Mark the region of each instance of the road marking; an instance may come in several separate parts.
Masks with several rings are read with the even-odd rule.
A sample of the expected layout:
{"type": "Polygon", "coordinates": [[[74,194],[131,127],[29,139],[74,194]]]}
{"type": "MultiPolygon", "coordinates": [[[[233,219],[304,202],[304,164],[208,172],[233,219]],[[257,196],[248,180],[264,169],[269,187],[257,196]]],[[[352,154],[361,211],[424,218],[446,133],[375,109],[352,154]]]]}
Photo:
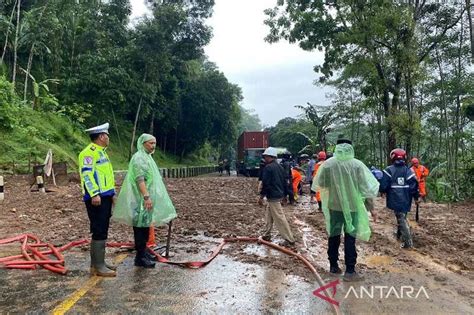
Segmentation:
{"type": "MultiPolygon", "coordinates": [[[[63,315],[75,305],[80,299],[83,296],[89,291],[97,285],[104,277],[97,276],[93,276],[80,288],[73,293],[65,300],[59,305],[50,313],[53,315],[63,315]]],[[[125,254],[121,254],[114,259],[114,264],[119,264],[129,255],[125,254]]]]}

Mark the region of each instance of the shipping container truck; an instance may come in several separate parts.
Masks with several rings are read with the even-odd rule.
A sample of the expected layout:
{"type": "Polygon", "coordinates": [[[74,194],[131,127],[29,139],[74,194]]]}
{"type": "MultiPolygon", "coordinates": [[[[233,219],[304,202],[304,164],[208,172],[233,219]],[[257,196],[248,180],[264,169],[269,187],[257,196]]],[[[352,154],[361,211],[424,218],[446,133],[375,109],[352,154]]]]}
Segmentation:
{"type": "Polygon", "coordinates": [[[246,176],[257,177],[259,173],[259,167],[261,158],[264,151],[269,145],[268,138],[269,140],[269,134],[265,131],[244,131],[240,136],[238,140],[237,152],[238,168],[238,173],[246,176]]]}

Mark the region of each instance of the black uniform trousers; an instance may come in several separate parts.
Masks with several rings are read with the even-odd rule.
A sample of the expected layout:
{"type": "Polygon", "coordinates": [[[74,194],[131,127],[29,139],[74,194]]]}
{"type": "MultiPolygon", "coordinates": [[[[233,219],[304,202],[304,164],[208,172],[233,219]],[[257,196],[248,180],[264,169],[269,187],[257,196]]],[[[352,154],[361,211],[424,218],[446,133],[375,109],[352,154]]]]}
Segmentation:
{"type": "MultiPolygon", "coordinates": [[[[330,221],[331,229],[328,241],[328,256],[331,266],[336,266],[338,261],[339,253],[339,249],[341,238],[341,233],[345,223],[344,215],[342,211],[336,211],[330,210],[330,221]]],[[[354,272],[355,267],[357,259],[356,242],[356,238],[352,236],[345,232],[344,237],[344,258],[346,267],[346,271],[350,273],[354,272]]],[[[351,212],[352,219],[355,227],[357,225],[357,216],[355,212],[351,212]]]]}
{"type": "Polygon", "coordinates": [[[85,203],[90,223],[90,233],[92,233],[92,240],[106,240],[108,237],[108,232],[109,228],[110,218],[112,214],[112,206],[113,196],[109,196],[105,197],[101,197],[101,205],[97,206],[92,205],[91,200],[86,200],[85,203]]]}

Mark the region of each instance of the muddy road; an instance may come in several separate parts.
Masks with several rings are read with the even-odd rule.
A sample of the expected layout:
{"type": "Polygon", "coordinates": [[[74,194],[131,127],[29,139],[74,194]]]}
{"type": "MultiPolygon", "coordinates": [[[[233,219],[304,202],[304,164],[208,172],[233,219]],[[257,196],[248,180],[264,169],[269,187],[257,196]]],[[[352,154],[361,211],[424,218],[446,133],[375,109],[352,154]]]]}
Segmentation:
{"type": "MultiPolygon", "coordinates": [[[[169,313],[283,313],[287,312],[323,314],[332,312],[329,303],[311,294],[320,286],[308,270],[296,260],[258,244],[227,244],[221,255],[203,269],[193,271],[160,264],[152,271],[137,270],[133,265],[133,253],[110,249],[108,256],[120,260],[119,277],[97,284],[71,306],[71,311],[81,313],[99,312],[122,313],[162,312],[169,313]],[[145,288],[133,284],[148,283],[145,288]],[[124,289],[117,293],[117,285],[124,289]]],[[[400,249],[394,234],[396,221],[392,213],[384,208],[384,199],[378,199],[375,204],[380,218],[373,226],[373,236],[368,243],[358,242],[358,268],[365,277],[364,281],[355,284],[337,283],[334,300],[340,304],[340,310],[346,314],[374,313],[474,313],[474,258],[472,213],[474,204],[468,202],[454,205],[422,203],[419,224],[409,216],[414,235],[415,249],[408,251],[400,249]]],[[[257,206],[257,183],[254,178],[208,176],[182,179],[166,179],[167,186],[178,212],[178,218],[174,221],[171,248],[171,260],[203,260],[223,238],[235,236],[259,237],[264,225],[264,209],[257,206]]],[[[29,190],[28,178],[18,176],[5,178],[5,202],[0,204],[0,239],[27,232],[39,236],[42,241],[60,245],[79,239],[88,238],[88,221],[77,180],[72,179],[68,186],[50,187],[54,191],[44,195],[29,190]]],[[[45,270],[24,271],[0,269],[0,288],[4,302],[0,302],[0,313],[17,312],[48,312],[53,310],[88,281],[87,247],[72,250],[66,253],[66,266],[71,270],[67,276],[54,275],[45,270]],[[34,279],[35,287],[25,279],[34,279]],[[27,303],[18,303],[20,297],[27,303]]],[[[338,278],[328,274],[327,248],[323,214],[316,211],[317,206],[309,203],[307,195],[301,197],[297,205],[284,207],[297,241],[296,249],[309,259],[327,283],[334,283],[338,278]]],[[[113,222],[109,234],[109,241],[127,242],[133,240],[131,228],[113,222]]],[[[19,246],[0,246],[0,257],[17,254],[19,246]]],[[[164,243],[167,228],[163,227],[156,230],[158,240],[164,243]]],[[[283,240],[275,233],[273,241],[278,243],[283,240]]]]}

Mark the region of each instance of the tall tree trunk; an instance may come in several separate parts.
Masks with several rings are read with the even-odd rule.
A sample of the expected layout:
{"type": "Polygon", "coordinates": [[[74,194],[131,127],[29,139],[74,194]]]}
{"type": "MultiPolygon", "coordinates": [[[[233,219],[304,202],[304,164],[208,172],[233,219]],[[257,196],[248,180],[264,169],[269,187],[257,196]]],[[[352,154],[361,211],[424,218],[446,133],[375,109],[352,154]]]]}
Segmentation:
{"type": "Polygon", "coordinates": [[[175,130],[174,143],[174,155],[177,155],[177,146],[178,132],[178,128],[177,126],[175,130]]]}
{"type": "Polygon", "coordinates": [[[377,153],[375,137],[375,125],[374,116],[371,117],[371,122],[369,126],[370,130],[371,138],[371,142],[373,150],[371,150],[371,155],[372,163],[373,165],[377,165],[377,153]]]}
{"type": "MultiPolygon", "coordinates": [[[[143,96],[141,96],[139,102],[134,123],[134,127],[132,133],[132,137],[130,146],[129,159],[130,161],[134,146],[134,145],[136,133],[138,122],[143,100],[143,96]]],[[[144,76],[142,82],[145,83],[147,75],[147,69],[145,66],[144,76]]]]}
{"type": "Polygon", "coordinates": [[[446,164],[446,170],[447,168],[446,175],[449,182],[452,175],[451,150],[449,131],[449,120],[447,112],[446,88],[445,85],[445,76],[443,71],[443,67],[441,63],[441,57],[439,53],[438,49],[436,49],[436,58],[440,79],[441,101],[441,110],[442,116],[444,120],[445,144],[446,164]]]}
{"type": "Polygon", "coordinates": [[[20,23],[21,4],[21,0],[18,0],[17,7],[17,12],[16,27],[14,45],[14,54],[13,71],[12,78],[13,88],[15,87],[16,75],[17,61],[18,53],[17,48],[18,50],[18,42],[20,23]]]}
{"type": "MultiPolygon", "coordinates": [[[[384,160],[385,160],[384,156],[386,156],[383,143],[384,143],[383,138],[382,129],[383,131],[382,122],[382,116],[381,111],[378,111],[377,114],[377,121],[378,137],[379,157],[379,166],[381,166],[384,164],[384,160]]],[[[384,107],[386,106],[384,105],[383,105],[384,107]]]]}
{"type": "MultiPolygon", "coordinates": [[[[26,101],[27,97],[28,82],[32,65],[33,58],[34,54],[35,44],[36,46],[36,41],[34,41],[31,47],[28,59],[27,70],[26,69],[24,88],[24,101],[26,101]]],[[[44,4],[44,5],[37,22],[40,23],[44,14],[44,13],[48,6],[49,0],[44,4]]]]}
{"type": "MultiPolygon", "coordinates": [[[[396,144],[396,138],[393,127],[393,122],[391,118],[392,118],[394,114],[390,104],[390,100],[388,88],[384,90],[383,100],[384,116],[386,124],[387,146],[388,152],[390,152],[395,148],[396,144]]],[[[390,158],[388,154],[387,153],[386,158],[387,164],[390,164],[390,158]]]]}
{"type": "MultiPolygon", "coordinates": [[[[393,124],[394,124],[394,117],[397,117],[399,111],[401,82],[402,75],[400,71],[397,71],[395,75],[395,80],[392,91],[393,97],[392,95],[392,100],[389,112],[389,116],[386,116],[387,123],[388,151],[389,153],[396,148],[397,144],[396,136],[393,124]]],[[[390,158],[388,153],[387,158],[387,163],[390,164],[390,158]]]]}
{"type": "Polygon", "coordinates": [[[406,135],[405,134],[406,150],[407,156],[411,156],[412,154],[412,143],[414,131],[413,123],[414,125],[413,110],[413,102],[412,89],[411,76],[409,72],[408,73],[405,77],[405,90],[407,107],[408,117],[409,121],[408,128],[406,135]]]}
{"type": "Polygon", "coordinates": [[[352,89],[350,89],[349,94],[350,92],[349,98],[350,102],[351,118],[351,135],[350,139],[354,141],[354,122],[355,118],[354,117],[355,115],[355,111],[353,101],[352,89]]]}
{"type": "Polygon", "coordinates": [[[472,18],[474,7],[472,6],[471,5],[471,0],[465,0],[467,9],[467,13],[469,26],[470,36],[471,58],[474,60],[474,34],[472,18]]]}
{"type": "MultiPolygon", "coordinates": [[[[32,45],[30,51],[28,59],[28,62],[25,77],[24,88],[24,92],[23,99],[25,102],[27,98],[28,84],[29,79],[32,63],[33,57],[35,45],[36,45],[36,40],[32,45]]],[[[33,104],[33,110],[34,108],[34,102],[33,104]]]]}
{"type": "Polygon", "coordinates": [[[149,132],[149,133],[153,135],[154,133],[154,126],[155,116],[155,112],[156,111],[152,110],[152,115],[150,123],[149,132]]]}
{"type": "Polygon", "coordinates": [[[134,122],[134,125],[132,133],[132,137],[130,147],[129,157],[128,159],[130,160],[134,149],[134,145],[136,133],[138,122],[139,116],[141,109],[143,98],[144,97],[141,97],[139,103],[136,114],[134,122]]]}
{"type": "Polygon", "coordinates": [[[462,51],[464,39],[464,23],[461,22],[461,26],[459,38],[459,43],[457,63],[456,94],[455,124],[454,147],[454,185],[453,185],[455,197],[458,198],[459,196],[459,170],[458,168],[460,139],[462,132],[461,123],[460,125],[461,117],[461,97],[462,89],[461,85],[463,72],[462,57],[462,51]]]}
{"type": "Polygon", "coordinates": [[[117,136],[119,143],[120,148],[123,149],[123,148],[120,136],[118,129],[118,125],[116,119],[115,113],[112,107],[112,114],[114,122],[114,124],[116,131],[117,136]]]}
{"type": "Polygon", "coordinates": [[[3,63],[7,47],[9,36],[10,31],[10,27],[12,23],[14,14],[16,9],[17,3],[18,0],[16,0],[13,7],[10,17],[9,23],[5,37],[5,41],[3,49],[2,54],[0,61],[0,65],[3,63]]]}

